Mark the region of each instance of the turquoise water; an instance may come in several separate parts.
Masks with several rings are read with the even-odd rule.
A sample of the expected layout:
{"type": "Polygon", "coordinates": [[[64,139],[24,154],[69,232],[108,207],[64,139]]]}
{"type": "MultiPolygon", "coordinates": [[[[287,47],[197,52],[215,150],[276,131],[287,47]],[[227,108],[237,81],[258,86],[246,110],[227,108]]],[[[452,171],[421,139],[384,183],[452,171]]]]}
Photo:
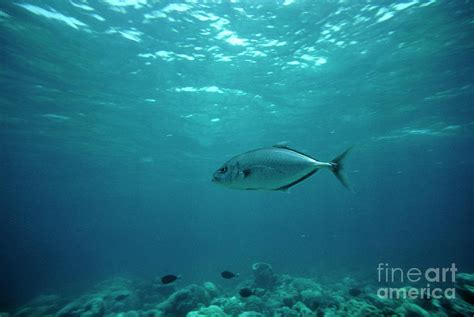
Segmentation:
{"type": "Polygon", "coordinates": [[[182,273],[182,283],[220,282],[219,272],[228,269],[251,276],[251,264],[260,261],[271,263],[276,272],[312,277],[357,276],[376,278],[377,263],[384,262],[403,267],[442,267],[455,262],[461,273],[474,271],[473,161],[474,109],[474,7],[470,1],[211,1],[89,0],[59,1],[15,1],[0,2],[0,145],[0,226],[1,286],[0,310],[10,310],[38,294],[78,292],[104,279],[123,274],[144,277],[182,273]],[[345,169],[355,193],[345,190],[328,171],[322,171],[293,188],[290,194],[260,191],[233,191],[211,183],[212,172],[234,155],[283,141],[325,162],[354,145],[345,169]]]}

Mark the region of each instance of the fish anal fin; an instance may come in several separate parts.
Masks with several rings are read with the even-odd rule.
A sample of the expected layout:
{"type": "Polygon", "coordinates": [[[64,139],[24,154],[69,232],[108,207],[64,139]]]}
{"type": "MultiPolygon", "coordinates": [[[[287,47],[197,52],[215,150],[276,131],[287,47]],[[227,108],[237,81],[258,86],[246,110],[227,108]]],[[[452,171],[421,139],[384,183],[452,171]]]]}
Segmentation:
{"type": "Polygon", "coordinates": [[[275,190],[286,192],[289,192],[289,189],[293,186],[303,181],[309,177],[311,176],[319,170],[317,169],[314,170],[302,177],[296,180],[291,183],[276,189],[275,190]]]}

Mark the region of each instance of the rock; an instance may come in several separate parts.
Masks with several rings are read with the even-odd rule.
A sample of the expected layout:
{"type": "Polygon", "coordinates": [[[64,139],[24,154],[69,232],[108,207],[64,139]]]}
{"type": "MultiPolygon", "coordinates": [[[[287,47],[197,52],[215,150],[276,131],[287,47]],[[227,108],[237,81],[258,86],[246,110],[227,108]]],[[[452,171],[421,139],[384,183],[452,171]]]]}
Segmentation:
{"type": "Polygon", "coordinates": [[[273,317],[301,317],[301,315],[296,311],[288,307],[281,307],[283,308],[279,308],[274,311],[273,317]]]}
{"type": "Polygon", "coordinates": [[[84,317],[94,317],[103,316],[107,314],[124,312],[138,310],[141,304],[140,302],[132,281],[124,278],[116,278],[99,283],[90,294],[85,295],[71,302],[56,312],[56,317],[73,317],[77,316],[84,317]]]}
{"type": "Polygon", "coordinates": [[[135,311],[130,311],[128,312],[124,312],[113,314],[106,315],[106,317],[139,317],[141,316],[139,312],[135,311]]]}
{"type": "Polygon", "coordinates": [[[275,287],[277,283],[278,279],[276,275],[274,274],[272,270],[272,266],[269,264],[261,262],[253,264],[252,268],[254,276],[254,282],[256,287],[267,289],[271,289],[275,287]]]}
{"type": "Polygon", "coordinates": [[[161,311],[157,310],[149,310],[142,312],[141,317],[163,317],[161,311]]]}
{"type": "Polygon", "coordinates": [[[266,308],[267,305],[268,304],[259,297],[255,296],[251,296],[249,297],[244,299],[243,301],[245,305],[245,310],[247,311],[264,312],[266,308]]]}
{"type": "Polygon", "coordinates": [[[46,295],[40,295],[36,297],[27,304],[27,306],[40,306],[53,305],[61,301],[61,300],[60,296],[52,294],[48,294],[46,295]]]}
{"type": "Polygon", "coordinates": [[[341,287],[346,288],[355,287],[357,283],[356,282],[352,277],[348,276],[347,276],[343,278],[340,283],[336,283],[339,285],[341,285],[341,287]]]}
{"type": "Polygon", "coordinates": [[[27,317],[54,315],[65,303],[59,296],[55,295],[41,295],[36,297],[20,308],[15,312],[14,317],[27,317]]]}
{"type": "Polygon", "coordinates": [[[72,302],[64,307],[55,314],[55,317],[100,317],[104,316],[105,306],[104,302],[102,298],[93,298],[89,299],[85,298],[81,298],[78,300],[72,302]]]}
{"type": "Polygon", "coordinates": [[[293,295],[286,294],[278,296],[282,299],[281,300],[283,305],[287,307],[292,307],[297,301],[297,297],[293,295]]]}
{"type": "Polygon", "coordinates": [[[103,316],[105,311],[105,307],[104,302],[101,298],[95,298],[88,302],[85,307],[86,311],[82,314],[81,313],[81,317],[96,317],[103,316]]]}
{"type": "Polygon", "coordinates": [[[458,294],[463,300],[472,305],[474,305],[474,274],[462,273],[460,273],[456,275],[456,284],[455,284],[457,296],[458,294]]]}
{"type": "Polygon", "coordinates": [[[233,316],[237,316],[243,311],[245,306],[237,297],[233,296],[228,298],[226,297],[221,297],[214,299],[211,303],[211,304],[216,305],[222,308],[226,314],[233,316]]]}
{"type": "Polygon", "coordinates": [[[374,306],[364,301],[352,299],[348,301],[341,302],[338,307],[328,307],[323,310],[325,316],[342,316],[365,317],[374,317],[383,316],[382,312],[374,306]]]}
{"type": "Polygon", "coordinates": [[[280,302],[280,306],[285,306],[291,308],[296,302],[300,300],[300,298],[299,294],[294,287],[292,287],[290,283],[283,282],[283,283],[279,285],[276,289],[271,292],[270,291],[270,296],[276,300],[280,302]]]}
{"type": "Polygon", "coordinates": [[[365,299],[372,305],[373,305],[378,308],[381,309],[388,307],[395,309],[398,303],[393,299],[389,298],[381,297],[379,296],[375,293],[376,291],[373,292],[367,295],[365,299]]]}
{"type": "Polygon", "coordinates": [[[100,296],[104,301],[105,313],[124,312],[138,310],[141,308],[141,303],[136,290],[132,281],[124,278],[115,278],[99,284],[96,288],[95,296],[100,296]]]}
{"type": "Polygon", "coordinates": [[[218,289],[214,283],[210,282],[205,282],[203,285],[204,288],[207,292],[210,297],[210,298],[214,298],[218,296],[219,292],[218,289]]]}
{"type": "Polygon", "coordinates": [[[429,313],[421,307],[413,303],[409,302],[404,302],[400,307],[395,310],[395,313],[401,316],[420,317],[429,317],[431,313],[429,313]]]}
{"type": "Polygon", "coordinates": [[[186,287],[174,293],[165,301],[159,305],[158,304],[158,309],[162,311],[165,316],[175,316],[177,317],[186,316],[188,312],[198,309],[202,306],[206,306],[209,305],[211,298],[208,293],[203,287],[194,284],[186,287]]]}
{"type": "Polygon", "coordinates": [[[321,286],[312,280],[311,279],[303,278],[295,278],[290,282],[289,287],[293,288],[298,292],[299,292],[310,289],[311,290],[316,290],[320,291],[321,290],[321,286]]]}
{"type": "Polygon", "coordinates": [[[452,316],[474,316],[474,274],[462,273],[456,274],[455,289],[454,298],[450,298],[444,297],[437,299],[432,299],[432,307],[436,308],[447,315],[452,316]]]}
{"type": "MultiPolygon", "coordinates": [[[[377,285],[364,284],[348,278],[338,282],[330,281],[324,288],[313,279],[292,277],[287,275],[277,276],[273,273],[270,265],[265,263],[255,263],[254,268],[255,281],[244,281],[227,296],[223,296],[215,284],[208,282],[198,285],[190,285],[173,292],[166,298],[157,292],[156,283],[149,281],[139,283],[125,279],[115,279],[101,283],[91,292],[68,303],[56,295],[39,296],[17,311],[13,317],[190,317],[261,317],[265,316],[280,317],[308,317],[323,316],[327,317],[358,316],[442,317],[453,316],[474,316],[474,306],[472,302],[474,291],[474,274],[461,273],[457,276],[455,297],[404,299],[381,298],[377,296],[377,285]],[[255,294],[244,299],[238,296],[238,290],[242,287],[250,287],[255,294]]],[[[7,317],[10,315],[0,314],[0,317],[7,317]]],[[[174,284],[168,291],[176,288],[174,284]]]]}
{"type": "Polygon", "coordinates": [[[310,309],[301,302],[297,302],[292,308],[292,310],[297,312],[298,314],[298,316],[311,317],[316,316],[316,314],[311,311],[313,310],[310,309]]]}
{"type": "Polygon", "coordinates": [[[445,313],[450,316],[474,316],[474,305],[468,303],[461,298],[461,296],[457,296],[453,299],[442,298],[433,300],[433,306],[437,307],[441,311],[445,313]]]}
{"type": "Polygon", "coordinates": [[[244,312],[238,315],[238,317],[266,317],[262,314],[257,312],[251,311],[248,311],[244,312]]]}
{"type": "Polygon", "coordinates": [[[150,280],[148,283],[142,283],[137,290],[137,295],[140,300],[141,304],[141,309],[145,311],[149,311],[155,309],[157,304],[162,302],[165,300],[173,293],[177,290],[175,285],[161,285],[160,281],[158,285],[158,280],[150,280]]]}
{"type": "Polygon", "coordinates": [[[199,311],[194,311],[190,312],[185,316],[188,317],[227,317],[230,315],[227,315],[220,307],[213,305],[209,305],[211,306],[201,308],[199,311]]]}
{"type": "Polygon", "coordinates": [[[307,289],[309,290],[305,290],[300,293],[301,299],[301,300],[306,306],[311,308],[313,310],[317,309],[321,304],[322,302],[322,296],[321,292],[317,289],[307,289]]]}
{"type": "Polygon", "coordinates": [[[161,297],[164,298],[168,297],[172,294],[177,291],[176,285],[174,284],[169,284],[163,285],[160,281],[153,284],[153,293],[155,293],[161,297]]]}
{"type": "MultiPolygon", "coordinates": [[[[18,309],[13,316],[16,317],[24,317],[41,316],[45,315],[43,310],[35,307],[21,307],[23,308],[18,309]]],[[[2,316],[0,315],[0,317],[4,317],[2,316]]]]}

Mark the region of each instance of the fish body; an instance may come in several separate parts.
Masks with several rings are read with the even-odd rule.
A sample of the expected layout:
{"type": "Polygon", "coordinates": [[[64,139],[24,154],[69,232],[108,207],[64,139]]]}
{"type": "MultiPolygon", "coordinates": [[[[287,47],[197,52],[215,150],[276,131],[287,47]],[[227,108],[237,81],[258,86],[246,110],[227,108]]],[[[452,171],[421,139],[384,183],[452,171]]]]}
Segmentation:
{"type": "Polygon", "coordinates": [[[254,295],[254,290],[253,290],[249,288],[243,288],[239,290],[239,295],[244,298],[246,298],[252,295],[254,295]]]}
{"type": "Polygon", "coordinates": [[[304,180],[315,173],[320,169],[330,169],[347,188],[348,186],[347,182],[341,173],[342,169],[342,161],[349,150],[347,150],[330,162],[322,162],[303,153],[283,145],[277,145],[272,147],[259,149],[247,152],[233,157],[217,170],[213,175],[213,181],[232,189],[249,190],[273,190],[286,191],[291,187],[304,180]]]}
{"type": "Polygon", "coordinates": [[[178,274],[178,276],[170,274],[171,275],[166,275],[162,277],[161,276],[161,280],[162,284],[168,284],[172,283],[181,277],[178,274]]]}
{"type": "Polygon", "coordinates": [[[231,279],[235,277],[238,277],[239,275],[240,274],[235,274],[229,271],[224,271],[222,272],[221,273],[221,277],[227,279],[231,279]]]}
{"type": "Polygon", "coordinates": [[[124,294],[120,294],[115,297],[116,302],[117,301],[120,301],[130,296],[130,294],[128,293],[124,294]]]}

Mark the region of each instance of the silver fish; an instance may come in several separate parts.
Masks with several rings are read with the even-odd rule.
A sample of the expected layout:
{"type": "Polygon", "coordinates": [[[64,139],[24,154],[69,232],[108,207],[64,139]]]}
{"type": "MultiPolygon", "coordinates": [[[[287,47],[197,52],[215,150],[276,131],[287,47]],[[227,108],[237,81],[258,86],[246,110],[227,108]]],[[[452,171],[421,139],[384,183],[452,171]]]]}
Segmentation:
{"type": "Polygon", "coordinates": [[[212,181],[216,183],[232,189],[249,190],[267,190],[288,191],[289,188],[303,181],[321,169],[330,169],[339,180],[346,188],[351,189],[342,172],[343,166],[343,161],[350,150],[349,148],[330,162],[325,162],[319,161],[303,153],[288,147],[285,145],[279,144],[272,147],[259,149],[251,151],[235,156],[214,172],[212,181]]]}

